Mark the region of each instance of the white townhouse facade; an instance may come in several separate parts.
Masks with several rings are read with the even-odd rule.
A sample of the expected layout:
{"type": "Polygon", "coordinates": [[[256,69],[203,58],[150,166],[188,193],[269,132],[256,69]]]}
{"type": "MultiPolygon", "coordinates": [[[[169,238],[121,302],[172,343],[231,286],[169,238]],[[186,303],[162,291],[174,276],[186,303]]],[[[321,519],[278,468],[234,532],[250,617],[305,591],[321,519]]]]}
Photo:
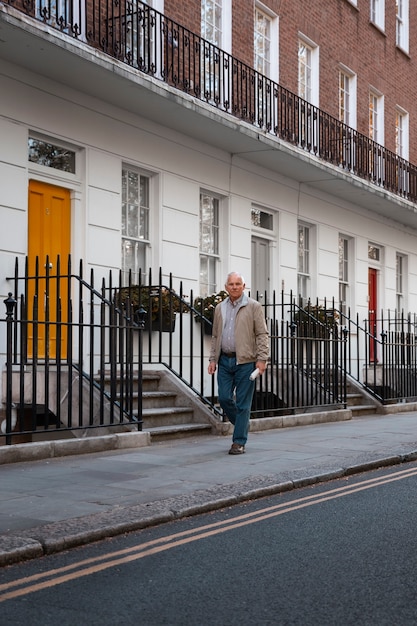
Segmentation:
{"type": "MultiPolygon", "coordinates": [[[[143,71],[91,45],[86,37],[75,37],[16,8],[13,3],[0,3],[0,294],[3,303],[11,289],[16,257],[20,259],[48,256],[52,267],[58,254],[65,259],[70,253],[75,265],[82,258],[87,275],[91,268],[98,279],[110,270],[146,274],[152,268],[173,276],[174,288],[181,280],[186,294],[205,295],[222,290],[226,274],[233,269],[243,274],[251,294],[281,292],[321,301],[335,299],[363,319],[368,316],[370,303],[380,311],[417,311],[417,204],[405,194],[396,193],[280,136],[217,105],[178,88],[173,82],[143,71]]],[[[4,370],[4,338],[0,341],[0,370],[4,370]]],[[[154,7],[163,14],[163,1],[154,7]]]]}

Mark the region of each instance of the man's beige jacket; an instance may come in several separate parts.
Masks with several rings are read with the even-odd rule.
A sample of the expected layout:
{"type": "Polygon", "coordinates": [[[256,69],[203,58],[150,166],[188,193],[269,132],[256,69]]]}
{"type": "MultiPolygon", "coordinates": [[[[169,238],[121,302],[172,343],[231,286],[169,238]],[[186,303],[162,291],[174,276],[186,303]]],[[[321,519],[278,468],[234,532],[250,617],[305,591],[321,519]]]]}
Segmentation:
{"type": "MultiPolygon", "coordinates": [[[[242,303],[237,313],[235,323],[235,332],[236,360],[237,364],[241,364],[260,361],[267,361],[269,357],[269,336],[262,305],[256,301],[243,294],[242,303]]],[[[222,335],[225,319],[224,311],[229,299],[228,297],[216,306],[214,313],[211,347],[209,361],[213,361],[218,362],[220,356],[222,335]]]]}

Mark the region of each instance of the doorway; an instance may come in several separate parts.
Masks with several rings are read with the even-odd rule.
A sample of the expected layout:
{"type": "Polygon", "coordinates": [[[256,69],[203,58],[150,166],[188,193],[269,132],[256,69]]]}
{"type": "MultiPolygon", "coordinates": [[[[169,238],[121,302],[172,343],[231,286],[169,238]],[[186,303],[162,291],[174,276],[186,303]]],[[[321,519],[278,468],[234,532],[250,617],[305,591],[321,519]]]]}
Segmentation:
{"type": "Polygon", "coordinates": [[[37,279],[29,279],[27,295],[28,320],[38,319],[38,325],[28,324],[28,357],[33,357],[54,359],[58,356],[57,337],[61,346],[59,352],[61,359],[66,353],[67,344],[68,298],[68,279],[57,279],[57,262],[58,256],[65,264],[70,252],[71,208],[70,190],[53,185],[31,180],[29,184],[28,213],[28,277],[37,275],[37,279]],[[46,322],[50,322],[47,327],[46,322]]]}
{"type": "Polygon", "coordinates": [[[265,294],[269,295],[270,281],[270,241],[263,238],[252,236],[251,247],[251,297],[258,300],[263,304],[265,300],[265,294]]]}
{"type": "Polygon", "coordinates": [[[370,362],[377,362],[376,338],[377,328],[378,293],[378,270],[372,268],[368,268],[368,320],[370,336],[369,347],[369,352],[370,362]]]}

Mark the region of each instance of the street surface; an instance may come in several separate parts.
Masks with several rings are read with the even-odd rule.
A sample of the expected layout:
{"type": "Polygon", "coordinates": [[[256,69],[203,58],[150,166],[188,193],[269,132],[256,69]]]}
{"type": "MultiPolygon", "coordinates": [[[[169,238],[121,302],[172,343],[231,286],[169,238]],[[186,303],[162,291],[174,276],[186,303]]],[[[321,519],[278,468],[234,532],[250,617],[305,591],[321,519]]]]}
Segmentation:
{"type": "Polygon", "coordinates": [[[0,569],[0,605],[1,623],[16,626],[142,625],[147,626],[255,626],[271,625],[284,626],[414,626],[417,622],[417,538],[415,533],[417,506],[417,462],[286,493],[152,528],[63,553],[0,569]]]}

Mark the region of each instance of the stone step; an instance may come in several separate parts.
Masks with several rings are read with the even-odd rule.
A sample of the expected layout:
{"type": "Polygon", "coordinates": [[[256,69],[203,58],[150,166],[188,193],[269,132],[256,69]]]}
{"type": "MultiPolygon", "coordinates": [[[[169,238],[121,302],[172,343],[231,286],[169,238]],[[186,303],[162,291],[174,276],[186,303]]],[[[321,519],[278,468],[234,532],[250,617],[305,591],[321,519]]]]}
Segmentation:
{"type": "Polygon", "coordinates": [[[193,409],[188,407],[167,407],[163,408],[148,408],[142,410],[142,417],[144,429],[148,430],[155,427],[177,426],[189,423],[192,423],[193,409]]]}
{"type": "MultiPolygon", "coordinates": [[[[170,391],[153,391],[149,392],[142,392],[142,406],[143,410],[145,409],[162,408],[167,408],[176,406],[177,400],[177,393],[170,391]]],[[[134,403],[134,408],[137,409],[137,401],[140,395],[136,392],[132,394],[132,400],[134,403]]]]}
{"type": "Polygon", "coordinates": [[[160,408],[171,407],[176,405],[177,394],[175,392],[167,391],[144,391],[142,395],[142,403],[143,409],[160,408]]]}
{"type": "Polygon", "coordinates": [[[354,392],[356,393],[347,393],[346,398],[347,403],[349,407],[352,407],[356,405],[360,405],[363,404],[364,398],[363,394],[354,392]]]}
{"type": "MultiPolygon", "coordinates": [[[[142,376],[142,391],[147,392],[158,391],[160,379],[159,373],[148,372],[144,372],[142,376]]],[[[108,390],[110,389],[111,379],[110,374],[107,370],[104,375],[104,382],[105,386],[108,390]]],[[[120,376],[118,373],[115,381],[116,391],[117,393],[120,388],[120,376]]],[[[95,381],[100,382],[100,376],[97,376],[95,381]]],[[[137,381],[137,374],[135,378],[137,381]]]]}
{"type": "Polygon", "coordinates": [[[352,417],[356,417],[360,416],[376,414],[377,412],[377,407],[374,405],[367,404],[365,405],[354,405],[349,407],[352,412],[352,417]]]}
{"type": "Polygon", "coordinates": [[[149,427],[150,428],[144,427],[143,431],[151,433],[151,442],[154,442],[163,440],[176,439],[200,435],[205,435],[210,434],[212,429],[210,425],[201,423],[198,424],[191,423],[187,424],[149,427]]]}

